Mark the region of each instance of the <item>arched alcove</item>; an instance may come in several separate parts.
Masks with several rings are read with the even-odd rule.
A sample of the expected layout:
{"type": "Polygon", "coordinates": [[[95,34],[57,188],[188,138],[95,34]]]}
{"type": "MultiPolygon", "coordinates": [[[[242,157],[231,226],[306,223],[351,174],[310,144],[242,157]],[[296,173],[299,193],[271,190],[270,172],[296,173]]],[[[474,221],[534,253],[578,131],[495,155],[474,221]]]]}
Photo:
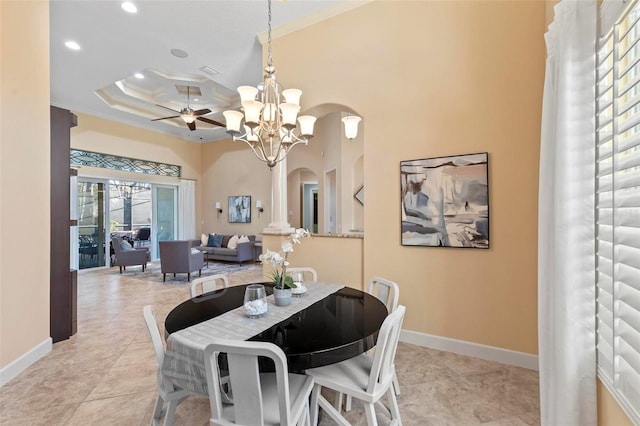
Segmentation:
{"type": "Polygon", "coordinates": [[[362,232],[363,226],[363,207],[353,196],[364,184],[363,136],[363,126],[360,122],[358,136],[351,140],[345,137],[341,118],[349,114],[358,114],[350,108],[337,104],[323,104],[308,109],[303,113],[318,117],[313,136],[308,145],[295,147],[288,156],[288,198],[288,220],[291,226],[304,226],[304,216],[309,207],[303,204],[304,199],[301,195],[301,187],[298,174],[300,170],[307,170],[315,176],[315,182],[308,180],[308,185],[317,184],[317,213],[314,217],[317,221],[317,229],[309,228],[313,232],[322,234],[362,232]]]}

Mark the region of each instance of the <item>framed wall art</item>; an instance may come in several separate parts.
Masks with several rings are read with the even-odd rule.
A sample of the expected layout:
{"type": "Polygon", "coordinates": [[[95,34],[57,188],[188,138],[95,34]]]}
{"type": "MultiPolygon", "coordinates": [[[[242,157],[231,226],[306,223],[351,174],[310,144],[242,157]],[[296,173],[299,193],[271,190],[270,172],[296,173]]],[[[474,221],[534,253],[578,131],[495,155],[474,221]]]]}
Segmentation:
{"type": "Polygon", "coordinates": [[[400,165],[401,187],[401,245],[406,246],[453,247],[489,249],[489,241],[488,153],[476,153],[462,155],[401,161],[400,165]]]}
{"type": "Polygon", "coordinates": [[[228,196],[228,221],[231,223],[251,223],[251,196],[228,196]]]}

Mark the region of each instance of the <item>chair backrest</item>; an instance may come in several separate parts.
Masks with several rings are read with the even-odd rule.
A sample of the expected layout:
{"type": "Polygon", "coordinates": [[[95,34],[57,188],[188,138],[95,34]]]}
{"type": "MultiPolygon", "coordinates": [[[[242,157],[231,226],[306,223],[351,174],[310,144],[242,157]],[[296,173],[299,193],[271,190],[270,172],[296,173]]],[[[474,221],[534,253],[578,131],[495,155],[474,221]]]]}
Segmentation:
{"type": "Polygon", "coordinates": [[[159,368],[161,368],[163,363],[164,355],[164,348],[162,340],[156,321],[154,312],[152,306],[146,305],[143,309],[144,318],[152,341],[153,348],[155,353],[159,368]]]}
{"type": "Polygon", "coordinates": [[[384,303],[390,313],[394,311],[397,307],[399,302],[399,287],[395,282],[376,276],[369,281],[366,291],[370,294],[375,296],[384,303]]]}
{"type": "Polygon", "coordinates": [[[188,265],[191,252],[191,242],[184,240],[167,240],[165,241],[159,241],[159,252],[161,263],[176,265],[188,265]]]}
{"type": "Polygon", "coordinates": [[[191,298],[197,297],[199,295],[217,290],[219,288],[227,288],[229,285],[229,280],[227,274],[218,274],[199,278],[193,280],[190,285],[189,289],[191,298]],[[221,287],[218,287],[218,284],[221,284],[221,287]]]}
{"type": "Polygon", "coordinates": [[[398,343],[400,333],[406,309],[402,304],[387,316],[381,327],[376,344],[375,353],[371,369],[367,390],[368,393],[373,393],[378,385],[388,385],[392,382],[394,374],[394,369],[393,365],[398,343]]]}
{"type": "Polygon", "coordinates": [[[310,267],[290,267],[292,268],[287,268],[287,272],[292,278],[294,273],[303,273],[303,274],[305,281],[310,281],[317,282],[318,280],[318,276],[316,270],[310,267]]]}
{"type": "Polygon", "coordinates": [[[122,249],[120,245],[121,241],[122,241],[120,237],[115,236],[111,238],[112,247],[116,256],[116,257],[121,253],[122,249]]]}
{"type": "Polygon", "coordinates": [[[150,228],[144,227],[146,228],[139,228],[137,232],[137,234],[135,238],[137,240],[149,240],[150,236],[150,232],[151,232],[150,228]]]}
{"type": "Polygon", "coordinates": [[[205,349],[205,364],[212,418],[212,422],[219,420],[232,420],[223,418],[222,394],[220,384],[220,368],[218,364],[218,355],[226,352],[230,384],[233,391],[234,413],[234,424],[243,425],[264,425],[265,411],[264,403],[265,397],[262,392],[258,367],[258,356],[270,358],[275,364],[276,387],[280,424],[287,425],[291,423],[290,402],[287,361],[284,352],[277,346],[271,343],[221,339],[214,343],[209,344],[205,349]]]}

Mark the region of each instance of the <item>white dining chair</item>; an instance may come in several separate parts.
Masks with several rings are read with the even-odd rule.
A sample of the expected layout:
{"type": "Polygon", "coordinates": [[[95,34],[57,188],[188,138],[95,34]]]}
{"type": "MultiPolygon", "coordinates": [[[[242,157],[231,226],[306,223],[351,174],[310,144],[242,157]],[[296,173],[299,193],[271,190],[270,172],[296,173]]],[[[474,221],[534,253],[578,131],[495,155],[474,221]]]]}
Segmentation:
{"type": "Polygon", "coordinates": [[[158,365],[157,376],[157,380],[159,395],[155,405],[151,425],[159,425],[163,417],[165,418],[164,425],[172,425],[174,420],[176,409],[179,403],[188,397],[190,393],[173,385],[162,373],[162,367],[164,356],[164,349],[161,337],[156,321],[154,312],[152,306],[145,306],[143,309],[143,314],[151,339],[158,365]],[[164,408],[164,403],[168,404],[166,411],[164,408]]]}
{"type": "MultiPolygon", "coordinates": [[[[398,305],[399,301],[399,288],[398,284],[390,280],[376,276],[371,278],[366,289],[367,293],[375,296],[385,304],[389,313],[394,312],[398,305]]],[[[394,365],[393,368],[393,385],[396,396],[400,396],[400,389],[394,365]]],[[[350,411],[350,405],[347,401],[347,411],[350,411]]]]}
{"type": "Polygon", "coordinates": [[[345,426],[350,424],[339,411],[322,396],[320,390],[324,387],[363,401],[368,425],[373,426],[377,425],[374,404],[378,403],[387,410],[391,418],[391,424],[401,424],[400,414],[395,393],[393,389],[393,362],[396,353],[400,331],[406,310],[401,304],[394,312],[390,313],[384,321],[379,332],[374,355],[365,354],[334,364],[306,370],[306,374],[314,378],[315,383],[311,398],[311,421],[317,424],[318,412],[321,407],[337,424],[345,426]],[[389,408],[385,407],[379,402],[384,395],[388,397],[389,408]]]}
{"type": "Polygon", "coordinates": [[[212,275],[195,279],[190,283],[189,289],[191,298],[197,297],[199,295],[210,292],[214,291],[220,288],[227,288],[229,285],[229,280],[227,274],[215,274],[217,275],[212,275]]]}
{"type": "Polygon", "coordinates": [[[384,303],[390,313],[394,311],[397,307],[399,302],[399,286],[394,282],[384,278],[376,276],[373,276],[369,281],[366,288],[366,292],[375,296],[384,303]]]}
{"type": "Polygon", "coordinates": [[[283,426],[310,425],[310,415],[309,400],[313,387],[313,379],[306,375],[288,373],[287,361],[284,352],[273,343],[221,339],[205,348],[205,365],[211,412],[210,425],[279,425],[283,426]],[[233,404],[225,404],[221,390],[219,358],[219,353],[225,353],[232,392],[233,404]],[[258,367],[258,356],[272,360],[275,366],[275,373],[260,373],[258,367]]]}
{"type": "Polygon", "coordinates": [[[287,273],[293,277],[295,273],[302,273],[305,281],[309,281],[316,282],[318,281],[318,275],[315,269],[311,267],[292,267],[287,269],[287,273]]]}
{"type": "MultiPolygon", "coordinates": [[[[366,287],[366,292],[378,298],[386,306],[389,313],[393,312],[397,308],[399,301],[399,286],[395,282],[378,276],[374,276],[369,281],[366,287]]],[[[400,388],[394,364],[393,369],[393,388],[396,396],[400,396],[400,388]]],[[[337,394],[335,402],[335,408],[340,410],[342,406],[342,394],[337,394]]],[[[346,412],[351,410],[351,397],[347,396],[344,407],[346,412]]]]}

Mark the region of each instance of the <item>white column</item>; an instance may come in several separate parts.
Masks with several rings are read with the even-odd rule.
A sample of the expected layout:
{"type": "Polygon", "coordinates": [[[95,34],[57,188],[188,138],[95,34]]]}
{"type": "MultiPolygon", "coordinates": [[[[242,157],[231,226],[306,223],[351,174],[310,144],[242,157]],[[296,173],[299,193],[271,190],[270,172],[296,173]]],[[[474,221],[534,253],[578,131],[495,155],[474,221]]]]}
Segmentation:
{"type": "Polygon", "coordinates": [[[272,220],[268,227],[263,230],[265,234],[287,235],[294,231],[294,230],[288,222],[287,197],[287,161],[286,157],[275,165],[271,171],[272,175],[272,189],[271,204],[272,220]]]}

